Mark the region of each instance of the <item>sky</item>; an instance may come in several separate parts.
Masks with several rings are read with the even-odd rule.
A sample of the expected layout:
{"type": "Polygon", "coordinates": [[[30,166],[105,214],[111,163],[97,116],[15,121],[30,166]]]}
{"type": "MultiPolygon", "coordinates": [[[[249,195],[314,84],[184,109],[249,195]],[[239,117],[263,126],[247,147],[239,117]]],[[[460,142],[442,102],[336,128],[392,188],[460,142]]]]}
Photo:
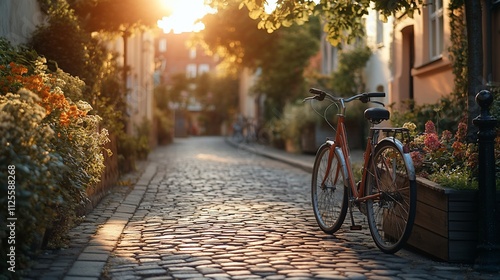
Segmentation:
{"type": "MultiPolygon", "coordinates": [[[[171,15],[162,19],[163,20],[158,21],[158,26],[166,33],[173,31],[174,33],[191,32],[196,32],[202,30],[204,27],[202,23],[195,24],[196,20],[202,18],[206,13],[214,12],[209,7],[204,5],[204,0],[163,0],[164,3],[169,11],[171,11],[171,15]]],[[[266,11],[270,13],[274,8],[276,4],[276,0],[267,0],[266,11]]]]}
{"type": "Polygon", "coordinates": [[[196,32],[202,30],[204,27],[202,23],[195,24],[195,21],[211,11],[211,9],[203,4],[204,0],[163,0],[167,8],[171,12],[170,16],[166,17],[159,21],[158,22],[158,26],[166,33],[173,31],[174,33],[191,32],[196,32]]]}

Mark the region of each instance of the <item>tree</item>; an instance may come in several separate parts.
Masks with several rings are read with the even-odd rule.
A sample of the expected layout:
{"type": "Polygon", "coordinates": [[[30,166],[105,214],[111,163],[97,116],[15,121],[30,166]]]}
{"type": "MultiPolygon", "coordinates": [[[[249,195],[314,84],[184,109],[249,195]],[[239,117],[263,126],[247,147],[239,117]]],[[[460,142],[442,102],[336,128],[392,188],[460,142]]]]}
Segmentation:
{"type": "MultiPolygon", "coordinates": [[[[257,26],[272,32],[283,26],[289,26],[294,22],[301,24],[308,20],[310,14],[320,14],[325,23],[324,28],[330,42],[336,46],[349,42],[363,34],[362,16],[367,14],[373,2],[375,10],[387,17],[393,15],[398,17],[411,16],[421,8],[425,1],[421,0],[374,0],[342,1],[322,0],[318,1],[312,0],[276,0],[276,7],[272,13],[266,13],[267,0],[241,0],[240,9],[243,5],[249,9],[249,17],[260,20],[257,26]]],[[[468,130],[468,139],[475,139],[476,128],[470,123],[479,113],[479,108],[475,102],[475,96],[482,85],[482,81],[477,77],[487,77],[490,73],[483,74],[482,29],[482,15],[481,4],[487,1],[467,0],[455,0],[454,2],[463,1],[466,11],[469,56],[468,61],[468,89],[467,106],[469,123],[468,130]]],[[[224,5],[228,0],[209,0],[215,6],[224,5]]]]}
{"type": "MultiPolygon", "coordinates": [[[[424,2],[423,0],[390,0],[392,1],[382,0],[335,1],[327,0],[277,0],[275,9],[270,13],[266,11],[267,0],[241,0],[240,7],[245,6],[248,8],[250,17],[254,19],[260,19],[259,27],[272,32],[283,26],[288,27],[295,23],[302,24],[308,21],[311,15],[316,14],[321,14],[325,23],[324,30],[328,34],[328,39],[335,47],[345,40],[348,43],[357,38],[364,33],[364,29],[362,17],[367,14],[373,3],[376,10],[380,11],[382,15],[387,17],[393,14],[397,13],[401,16],[406,15],[412,16],[424,2]]],[[[213,2],[219,5],[228,0],[213,0],[213,2]]]]}
{"type": "Polygon", "coordinates": [[[258,21],[247,16],[249,11],[244,7],[240,9],[238,0],[225,1],[226,5],[218,6],[218,13],[206,16],[202,19],[206,29],[199,33],[201,38],[212,52],[217,52],[236,68],[246,67],[261,72],[252,91],[256,94],[266,94],[266,108],[281,112],[286,102],[292,101],[304,92],[303,85],[303,72],[307,65],[311,56],[317,53],[320,34],[318,21],[312,21],[316,24],[308,24],[308,28],[300,28],[296,25],[270,34],[265,30],[257,28],[258,21]]]}
{"type": "Polygon", "coordinates": [[[194,91],[194,95],[202,107],[203,114],[200,118],[200,121],[206,129],[205,133],[209,135],[220,135],[220,128],[224,121],[231,119],[233,117],[238,105],[238,80],[230,76],[222,77],[217,77],[208,73],[204,73],[196,78],[195,81],[196,87],[194,91]]]}
{"type": "Polygon", "coordinates": [[[91,39],[90,34],[83,32],[79,23],[78,18],[65,0],[53,0],[51,5],[46,4],[43,7],[47,15],[47,23],[38,27],[32,35],[30,45],[39,53],[43,55],[50,61],[54,61],[65,71],[75,76],[85,77],[85,66],[89,59],[86,49],[91,39]]]}
{"type": "Polygon", "coordinates": [[[89,33],[95,31],[104,31],[110,33],[121,34],[124,44],[124,48],[123,52],[124,56],[122,77],[124,90],[126,91],[126,83],[128,70],[127,57],[127,40],[134,30],[154,26],[163,16],[167,16],[168,12],[162,3],[162,0],[101,0],[87,1],[71,0],[72,7],[83,22],[83,26],[89,33]]]}
{"type": "Polygon", "coordinates": [[[264,49],[266,50],[272,45],[276,38],[275,34],[269,34],[264,30],[256,28],[258,21],[248,18],[248,9],[239,9],[237,2],[233,0],[228,2],[226,6],[218,7],[218,12],[213,14],[207,14],[202,20],[206,28],[199,33],[199,38],[210,51],[219,55],[224,59],[224,63],[231,72],[237,72],[239,68],[243,67],[256,68],[259,62],[263,60],[264,49]]]}
{"type": "Polygon", "coordinates": [[[364,47],[359,46],[349,51],[345,51],[339,54],[338,68],[332,73],[331,87],[329,88],[335,89],[336,93],[343,96],[349,97],[361,92],[365,91],[365,86],[362,77],[363,70],[371,56],[372,52],[368,47],[364,46],[364,47]]]}
{"type": "MultiPolygon", "coordinates": [[[[313,33],[314,28],[310,25],[306,26],[311,28],[302,28],[296,25],[290,27],[279,32],[275,43],[267,48],[263,55],[263,59],[260,65],[261,72],[253,89],[254,93],[262,93],[266,95],[266,110],[272,109],[275,112],[281,112],[285,105],[298,99],[302,99],[307,90],[305,86],[303,73],[308,64],[311,57],[319,51],[319,34],[313,33]]],[[[272,117],[268,111],[266,117],[272,117]]]]}

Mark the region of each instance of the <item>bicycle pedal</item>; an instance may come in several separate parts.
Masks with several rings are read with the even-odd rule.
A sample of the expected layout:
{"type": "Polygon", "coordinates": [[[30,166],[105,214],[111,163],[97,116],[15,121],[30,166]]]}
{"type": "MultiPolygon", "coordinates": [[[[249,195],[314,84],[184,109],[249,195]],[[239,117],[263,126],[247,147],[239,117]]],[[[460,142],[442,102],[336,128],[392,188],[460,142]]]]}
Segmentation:
{"type": "Polygon", "coordinates": [[[362,226],[360,225],[351,225],[350,228],[352,230],[362,230],[362,226]]]}

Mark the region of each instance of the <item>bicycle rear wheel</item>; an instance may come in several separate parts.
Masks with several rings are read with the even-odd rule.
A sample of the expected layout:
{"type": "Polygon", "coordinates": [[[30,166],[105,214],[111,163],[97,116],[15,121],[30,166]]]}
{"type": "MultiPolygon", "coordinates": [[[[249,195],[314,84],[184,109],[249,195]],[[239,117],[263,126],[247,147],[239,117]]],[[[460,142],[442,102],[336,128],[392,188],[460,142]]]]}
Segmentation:
{"type": "Polygon", "coordinates": [[[348,190],[345,184],[344,177],[339,160],[335,153],[333,157],[329,174],[324,184],[322,182],[327,169],[330,145],[325,142],[318,150],[315,159],[312,176],[311,192],[312,196],[312,204],[315,217],[320,228],[326,233],[331,234],[337,231],[341,226],[345,218],[347,211],[348,190]]]}
{"type": "Polygon", "coordinates": [[[390,141],[383,141],[377,145],[372,157],[367,174],[366,183],[366,191],[368,195],[379,193],[381,198],[367,201],[367,218],[372,237],[377,246],[385,253],[395,253],[404,246],[411,233],[415,216],[416,208],[416,181],[410,179],[409,173],[412,167],[408,166],[403,158],[403,155],[395,144],[390,141]]]}

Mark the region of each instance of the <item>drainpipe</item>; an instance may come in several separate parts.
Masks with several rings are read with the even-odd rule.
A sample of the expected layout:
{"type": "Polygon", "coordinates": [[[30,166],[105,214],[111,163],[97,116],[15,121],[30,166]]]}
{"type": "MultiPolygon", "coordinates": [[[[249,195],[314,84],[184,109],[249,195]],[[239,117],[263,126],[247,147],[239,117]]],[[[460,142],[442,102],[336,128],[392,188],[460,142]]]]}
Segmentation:
{"type": "Polygon", "coordinates": [[[484,4],[484,15],[485,21],[484,25],[485,43],[485,56],[484,62],[485,66],[484,73],[487,84],[491,83],[493,79],[492,64],[492,7],[492,0],[487,0],[483,2],[484,4]]]}

